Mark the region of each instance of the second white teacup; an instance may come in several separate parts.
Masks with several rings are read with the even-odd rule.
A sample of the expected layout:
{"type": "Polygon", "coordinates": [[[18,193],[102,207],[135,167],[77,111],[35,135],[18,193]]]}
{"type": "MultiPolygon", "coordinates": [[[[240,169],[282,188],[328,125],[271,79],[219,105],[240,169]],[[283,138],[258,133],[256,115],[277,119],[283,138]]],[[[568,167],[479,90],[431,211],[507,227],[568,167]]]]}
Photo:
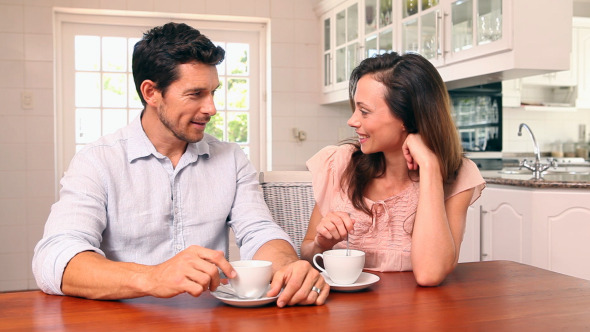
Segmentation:
{"type": "Polygon", "coordinates": [[[326,251],[321,254],[314,255],[313,260],[314,265],[320,270],[327,273],[334,283],[345,285],[352,284],[357,281],[363,269],[365,261],[365,254],[363,251],[350,249],[347,256],[347,249],[335,249],[326,251]],[[317,257],[323,257],[324,269],[317,262],[317,257]]]}
{"type": "Polygon", "coordinates": [[[239,261],[229,262],[237,273],[237,277],[229,279],[229,283],[238,296],[238,297],[246,299],[257,299],[263,296],[267,292],[272,276],[272,262],[260,260],[241,260],[239,261]]]}

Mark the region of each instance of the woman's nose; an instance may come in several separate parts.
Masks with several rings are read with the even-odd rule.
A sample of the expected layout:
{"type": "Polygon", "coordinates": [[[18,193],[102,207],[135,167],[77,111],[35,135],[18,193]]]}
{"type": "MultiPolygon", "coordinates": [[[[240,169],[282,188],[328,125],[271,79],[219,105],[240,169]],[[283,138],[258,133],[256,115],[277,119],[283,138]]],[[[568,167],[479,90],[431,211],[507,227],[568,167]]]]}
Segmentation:
{"type": "Polygon", "coordinates": [[[347,124],[347,125],[351,127],[356,128],[360,126],[359,122],[356,118],[355,114],[357,113],[355,111],[352,116],[348,119],[347,124]]]}

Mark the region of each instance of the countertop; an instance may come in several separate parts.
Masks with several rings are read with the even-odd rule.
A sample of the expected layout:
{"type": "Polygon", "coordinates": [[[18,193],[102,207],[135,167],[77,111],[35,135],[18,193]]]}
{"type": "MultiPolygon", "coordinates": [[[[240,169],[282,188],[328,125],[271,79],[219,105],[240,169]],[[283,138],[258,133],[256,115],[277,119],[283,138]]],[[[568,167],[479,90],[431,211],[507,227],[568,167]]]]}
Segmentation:
{"type": "Polygon", "coordinates": [[[498,170],[482,170],[481,173],[487,184],[492,184],[533,188],[562,189],[575,188],[590,189],[590,174],[570,174],[566,173],[562,174],[555,173],[546,175],[540,180],[533,179],[532,173],[528,174],[506,174],[502,173],[498,170]]]}

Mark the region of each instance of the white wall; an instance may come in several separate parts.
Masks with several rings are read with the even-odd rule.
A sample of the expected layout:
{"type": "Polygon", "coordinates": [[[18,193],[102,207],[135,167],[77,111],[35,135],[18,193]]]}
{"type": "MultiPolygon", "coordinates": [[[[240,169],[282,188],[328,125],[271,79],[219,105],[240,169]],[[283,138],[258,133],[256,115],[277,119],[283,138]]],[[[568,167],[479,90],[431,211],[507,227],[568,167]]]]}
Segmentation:
{"type": "Polygon", "coordinates": [[[337,143],[339,128],[344,126],[349,113],[345,110],[319,106],[320,76],[319,48],[320,31],[313,7],[315,0],[60,0],[0,0],[0,95],[2,99],[0,106],[0,291],[36,288],[30,266],[34,245],[41,238],[45,221],[55,197],[54,160],[54,144],[52,7],[90,8],[265,17],[271,17],[273,162],[273,170],[304,170],[304,162],[324,145],[337,143]],[[34,109],[21,109],[20,94],[24,91],[32,91],[34,98],[34,109]],[[308,140],[298,144],[291,135],[294,126],[307,132],[308,140]]]}
{"type": "Polygon", "coordinates": [[[503,152],[518,153],[533,153],[533,143],[527,132],[521,136],[517,135],[519,125],[524,122],[531,128],[539,145],[541,152],[550,152],[552,147],[551,144],[557,141],[565,142],[569,140],[576,143],[578,139],[578,128],[579,124],[585,124],[587,135],[590,133],[590,109],[581,109],[571,112],[549,111],[528,111],[521,108],[503,108],[503,152]]]}

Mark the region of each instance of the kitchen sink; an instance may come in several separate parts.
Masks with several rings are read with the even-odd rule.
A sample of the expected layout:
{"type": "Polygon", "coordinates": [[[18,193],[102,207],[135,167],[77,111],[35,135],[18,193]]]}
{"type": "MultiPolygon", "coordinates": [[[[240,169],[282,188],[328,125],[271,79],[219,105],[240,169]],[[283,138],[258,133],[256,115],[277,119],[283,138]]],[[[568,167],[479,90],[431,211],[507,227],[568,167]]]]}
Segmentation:
{"type": "MultiPolygon", "coordinates": [[[[542,173],[542,179],[549,181],[580,182],[586,182],[590,181],[590,167],[584,166],[565,166],[563,167],[551,168],[542,173]]],[[[533,172],[525,168],[513,167],[506,167],[499,171],[503,178],[512,178],[521,180],[526,179],[533,179],[533,172]]]]}

